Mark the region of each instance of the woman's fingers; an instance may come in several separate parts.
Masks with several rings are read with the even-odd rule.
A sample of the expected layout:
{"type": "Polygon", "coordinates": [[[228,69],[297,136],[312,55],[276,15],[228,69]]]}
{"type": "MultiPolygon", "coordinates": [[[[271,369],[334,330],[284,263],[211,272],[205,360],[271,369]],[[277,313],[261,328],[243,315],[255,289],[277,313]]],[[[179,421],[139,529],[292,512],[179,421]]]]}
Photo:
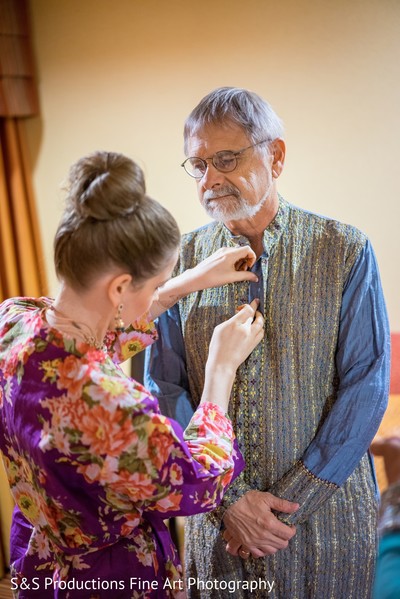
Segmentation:
{"type": "Polygon", "coordinates": [[[250,317],[254,317],[257,308],[259,304],[259,299],[255,298],[250,304],[245,304],[239,305],[236,309],[236,313],[241,313],[242,318],[239,318],[239,320],[243,320],[243,322],[247,320],[250,317]]]}
{"type": "Polygon", "coordinates": [[[235,270],[239,271],[248,270],[253,266],[256,260],[256,256],[254,252],[250,246],[243,246],[239,248],[233,248],[237,253],[238,258],[234,265],[235,270]]]}
{"type": "Polygon", "coordinates": [[[263,316],[257,309],[260,303],[258,297],[249,304],[244,304],[239,306],[236,310],[237,313],[241,315],[237,317],[240,322],[252,325],[256,323],[256,328],[264,326],[264,320],[263,316]]]}
{"type": "Polygon", "coordinates": [[[260,333],[264,334],[264,328],[265,320],[262,314],[258,311],[256,311],[254,319],[252,324],[255,328],[256,329],[258,328],[260,333]]]}

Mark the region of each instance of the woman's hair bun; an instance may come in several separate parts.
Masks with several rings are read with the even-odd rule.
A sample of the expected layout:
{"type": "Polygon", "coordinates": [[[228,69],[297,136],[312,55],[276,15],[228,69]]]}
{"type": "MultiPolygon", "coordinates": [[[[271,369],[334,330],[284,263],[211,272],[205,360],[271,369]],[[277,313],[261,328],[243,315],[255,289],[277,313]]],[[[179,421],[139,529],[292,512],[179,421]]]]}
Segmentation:
{"type": "Polygon", "coordinates": [[[179,228],[174,218],[165,207],[145,194],[145,182],[142,170],[133,160],[121,154],[102,152],[96,152],[80,159],[71,168],[69,174],[67,203],[56,233],[54,244],[54,259],[57,276],[77,289],[89,289],[96,277],[115,271],[129,273],[135,285],[157,274],[175,258],[180,239],[179,228]]]}
{"type": "Polygon", "coordinates": [[[143,172],[137,164],[116,153],[99,151],[85,157],[74,164],[71,168],[68,181],[67,209],[71,210],[82,219],[91,219],[101,221],[107,221],[125,217],[134,213],[145,197],[145,182],[143,172]]]}

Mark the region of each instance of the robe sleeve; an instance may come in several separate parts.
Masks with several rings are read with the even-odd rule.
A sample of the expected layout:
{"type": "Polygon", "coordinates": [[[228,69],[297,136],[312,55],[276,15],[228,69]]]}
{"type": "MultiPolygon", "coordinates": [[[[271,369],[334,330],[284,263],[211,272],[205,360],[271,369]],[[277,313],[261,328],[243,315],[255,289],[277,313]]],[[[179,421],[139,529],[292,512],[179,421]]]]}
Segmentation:
{"type": "MultiPolygon", "coordinates": [[[[160,414],[154,399],[145,392],[139,408],[128,423],[125,414],[121,416],[121,428],[124,437],[122,450],[116,457],[107,453],[105,461],[103,451],[93,459],[94,464],[80,468],[83,474],[97,480],[107,491],[107,497],[111,505],[123,501],[131,501],[133,510],[160,514],[163,519],[175,516],[186,516],[214,509],[221,499],[225,489],[244,467],[244,461],[238,449],[231,422],[220,407],[209,402],[200,403],[185,431],[174,421],[160,414]]],[[[139,395],[142,388],[138,387],[139,395]]],[[[106,445],[111,445],[108,439],[106,445]]]]}
{"type": "Polygon", "coordinates": [[[281,519],[291,524],[305,520],[341,486],[345,483],[367,451],[380,423],[387,406],[390,374],[390,331],[376,259],[371,244],[367,241],[351,271],[343,292],[336,358],[336,365],[339,382],[337,399],[318,432],[301,458],[289,471],[268,490],[277,496],[300,503],[299,511],[291,515],[281,514],[281,519]]]}
{"type": "MultiPolygon", "coordinates": [[[[157,319],[158,341],[146,350],[144,382],[146,387],[153,395],[158,398],[162,413],[179,422],[182,427],[187,426],[195,408],[191,398],[186,368],[185,350],[181,331],[179,311],[176,305],[157,319]]],[[[243,472],[229,485],[219,506],[209,516],[216,526],[220,526],[224,511],[252,488],[245,482],[243,472]]]]}
{"type": "Polygon", "coordinates": [[[118,333],[115,331],[108,331],[106,335],[105,342],[108,352],[114,363],[121,363],[140,352],[157,340],[157,331],[154,322],[150,319],[148,314],[144,314],[142,318],[138,319],[127,327],[122,332],[118,333]]]}

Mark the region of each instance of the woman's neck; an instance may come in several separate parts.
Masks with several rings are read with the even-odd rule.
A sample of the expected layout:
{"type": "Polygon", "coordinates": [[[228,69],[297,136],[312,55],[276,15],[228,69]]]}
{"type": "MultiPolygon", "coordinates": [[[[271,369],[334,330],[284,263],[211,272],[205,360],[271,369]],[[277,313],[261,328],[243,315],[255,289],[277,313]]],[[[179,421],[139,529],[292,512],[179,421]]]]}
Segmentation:
{"type": "Polygon", "coordinates": [[[48,314],[49,323],[60,331],[96,346],[101,347],[103,343],[103,340],[112,318],[112,309],[101,295],[100,290],[93,290],[82,292],[77,291],[68,286],[63,283],[52,305],[53,309],[52,314],[48,314]]]}

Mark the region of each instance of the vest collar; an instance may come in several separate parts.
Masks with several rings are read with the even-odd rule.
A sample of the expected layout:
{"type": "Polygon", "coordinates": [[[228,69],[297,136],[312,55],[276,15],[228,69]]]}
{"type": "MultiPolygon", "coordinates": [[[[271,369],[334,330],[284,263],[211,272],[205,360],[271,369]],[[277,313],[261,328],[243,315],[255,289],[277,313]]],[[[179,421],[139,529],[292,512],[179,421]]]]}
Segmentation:
{"type": "MultiPolygon", "coordinates": [[[[287,201],[283,197],[279,195],[279,206],[276,215],[266,228],[263,234],[264,257],[270,256],[278,242],[283,232],[286,228],[288,224],[290,207],[287,201]]],[[[228,247],[235,247],[239,246],[250,245],[249,241],[244,235],[234,235],[226,226],[221,223],[221,225],[226,236],[226,242],[228,247]]]]}

